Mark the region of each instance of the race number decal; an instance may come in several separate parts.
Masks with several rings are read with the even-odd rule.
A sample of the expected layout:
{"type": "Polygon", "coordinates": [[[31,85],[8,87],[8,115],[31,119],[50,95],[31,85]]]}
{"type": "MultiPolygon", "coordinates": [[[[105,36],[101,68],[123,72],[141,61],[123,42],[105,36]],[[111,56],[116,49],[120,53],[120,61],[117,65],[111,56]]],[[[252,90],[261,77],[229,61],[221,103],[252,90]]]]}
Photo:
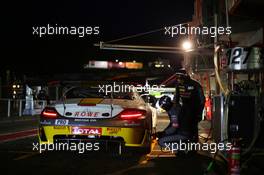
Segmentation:
{"type": "Polygon", "coordinates": [[[60,119],[56,119],[55,121],[55,125],[63,126],[68,125],[69,121],[70,120],[60,119]]]}

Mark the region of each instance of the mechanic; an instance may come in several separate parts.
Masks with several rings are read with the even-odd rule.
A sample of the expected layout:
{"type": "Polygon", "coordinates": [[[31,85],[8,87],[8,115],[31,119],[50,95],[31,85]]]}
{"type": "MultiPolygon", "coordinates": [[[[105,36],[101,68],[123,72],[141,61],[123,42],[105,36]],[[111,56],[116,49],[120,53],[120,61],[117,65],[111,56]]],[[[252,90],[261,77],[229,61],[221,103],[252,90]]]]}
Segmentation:
{"type": "Polygon", "coordinates": [[[168,127],[162,132],[157,134],[158,139],[159,138],[158,142],[161,147],[165,147],[165,143],[176,142],[183,140],[190,140],[196,142],[198,141],[198,122],[202,120],[202,114],[204,106],[205,100],[203,90],[200,84],[196,81],[190,78],[188,74],[184,72],[180,72],[175,74],[177,79],[175,95],[173,101],[170,101],[170,98],[168,96],[161,98],[159,102],[161,107],[168,112],[170,119],[170,123],[168,127]]]}
{"type": "Polygon", "coordinates": [[[158,134],[158,138],[162,137],[166,135],[166,136],[175,134],[179,125],[179,122],[178,117],[180,113],[181,107],[178,103],[178,105],[172,102],[171,98],[168,96],[162,96],[159,101],[159,106],[167,112],[170,119],[170,123],[169,124],[164,130],[164,131],[156,133],[158,134]]]}

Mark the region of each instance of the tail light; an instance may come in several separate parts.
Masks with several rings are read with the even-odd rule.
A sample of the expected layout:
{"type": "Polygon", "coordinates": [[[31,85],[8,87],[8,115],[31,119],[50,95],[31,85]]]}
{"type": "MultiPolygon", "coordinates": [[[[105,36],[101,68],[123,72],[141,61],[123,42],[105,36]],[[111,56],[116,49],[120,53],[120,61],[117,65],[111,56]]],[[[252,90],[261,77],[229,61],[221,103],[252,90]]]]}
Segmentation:
{"type": "Polygon", "coordinates": [[[145,110],[133,109],[124,109],[126,110],[122,111],[119,115],[121,119],[128,120],[143,119],[145,119],[146,112],[145,110]]]}
{"type": "Polygon", "coordinates": [[[41,117],[48,118],[57,118],[59,115],[55,108],[45,108],[41,113],[41,117]]]}

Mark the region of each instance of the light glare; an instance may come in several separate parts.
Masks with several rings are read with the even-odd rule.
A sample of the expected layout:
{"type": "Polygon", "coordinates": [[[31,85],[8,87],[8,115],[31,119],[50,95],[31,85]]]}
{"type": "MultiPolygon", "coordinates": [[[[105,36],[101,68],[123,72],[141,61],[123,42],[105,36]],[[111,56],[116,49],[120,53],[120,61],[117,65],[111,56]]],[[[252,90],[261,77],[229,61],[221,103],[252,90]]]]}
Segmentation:
{"type": "Polygon", "coordinates": [[[192,47],[192,43],[189,41],[184,41],[182,46],[184,50],[190,50],[192,47]]]}

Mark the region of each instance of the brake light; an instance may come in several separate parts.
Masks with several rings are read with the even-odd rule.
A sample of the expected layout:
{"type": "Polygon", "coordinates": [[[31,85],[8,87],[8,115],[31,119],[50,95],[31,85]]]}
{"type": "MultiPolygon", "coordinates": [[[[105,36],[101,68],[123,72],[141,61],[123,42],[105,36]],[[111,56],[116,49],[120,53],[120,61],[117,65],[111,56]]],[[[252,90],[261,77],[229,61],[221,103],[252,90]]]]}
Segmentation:
{"type": "Polygon", "coordinates": [[[146,112],[145,110],[133,109],[126,109],[119,114],[119,115],[121,119],[128,120],[140,119],[144,119],[145,117],[146,112]]]}
{"type": "Polygon", "coordinates": [[[41,117],[50,118],[57,118],[59,114],[58,113],[56,110],[57,109],[51,108],[46,108],[42,111],[41,116],[41,117]]]}

